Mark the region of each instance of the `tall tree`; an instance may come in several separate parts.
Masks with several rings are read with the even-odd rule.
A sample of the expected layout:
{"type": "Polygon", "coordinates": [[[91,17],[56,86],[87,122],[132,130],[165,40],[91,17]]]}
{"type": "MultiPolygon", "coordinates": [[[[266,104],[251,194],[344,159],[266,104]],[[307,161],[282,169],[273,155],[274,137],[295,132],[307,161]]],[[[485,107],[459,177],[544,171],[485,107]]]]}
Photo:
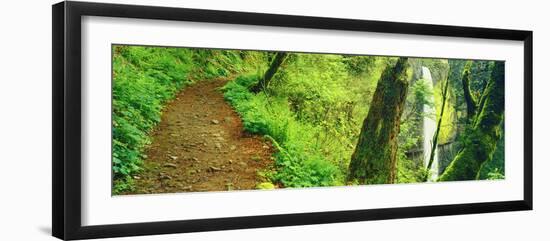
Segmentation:
{"type": "Polygon", "coordinates": [[[394,183],[396,175],[396,166],[397,138],[400,128],[400,120],[403,110],[408,88],[408,77],[407,70],[409,66],[408,58],[400,57],[394,66],[390,66],[386,67],[379,80],[375,91],[367,117],[364,119],[358,142],[353,153],[349,167],[348,181],[357,181],[362,184],[371,184],[394,183]]]}
{"type": "Polygon", "coordinates": [[[472,121],[471,130],[466,134],[464,146],[444,172],[439,179],[440,181],[459,180],[472,180],[477,178],[479,171],[484,163],[492,159],[494,153],[502,133],[501,127],[504,117],[504,62],[496,62],[493,67],[490,79],[485,89],[478,108],[478,113],[472,121]]]}
{"type": "Polygon", "coordinates": [[[288,53],[284,52],[277,52],[270,65],[270,66],[258,83],[251,87],[251,91],[254,93],[258,93],[259,92],[268,86],[273,77],[276,73],[277,71],[288,55],[288,53]]]}
{"type": "Polygon", "coordinates": [[[441,128],[441,124],[443,119],[443,115],[445,108],[447,98],[447,94],[449,85],[449,81],[448,76],[444,86],[442,97],[442,103],[438,121],[432,140],[432,145],[430,153],[429,161],[427,167],[427,172],[424,177],[424,181],[428,180],[429,170],[430,172],[435,157],[436,147],[437,149],[439,133],[441,128]]]}

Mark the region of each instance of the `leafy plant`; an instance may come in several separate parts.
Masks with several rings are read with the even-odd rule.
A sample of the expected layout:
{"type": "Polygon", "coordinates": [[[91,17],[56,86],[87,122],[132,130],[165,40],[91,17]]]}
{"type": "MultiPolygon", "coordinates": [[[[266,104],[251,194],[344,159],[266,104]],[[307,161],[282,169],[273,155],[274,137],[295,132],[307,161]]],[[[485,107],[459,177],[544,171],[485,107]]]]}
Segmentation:
{"type": "MultiPolygon", "coordinates": [[[[171,48],[136,46],[113,45],[113,87],[112,91],[113,99],[112,135],[113,141],[112,167],[114,175],[114,192],[116,193],[131,189],[131,176],[140,171],[142,164],[144,147],[150,143],[149,133],[160,121],[163,108],[166,102],[174,98],[176,93],[184,87],[194,83],[198,79],[207,79],[227,76],[238,71],[257,68],[255,65],[245,65],[238,51],[214,50],[183,48],[171,48]]],[[[260,58],[255,54],[251,54],[250,58],[260,58]]]]}

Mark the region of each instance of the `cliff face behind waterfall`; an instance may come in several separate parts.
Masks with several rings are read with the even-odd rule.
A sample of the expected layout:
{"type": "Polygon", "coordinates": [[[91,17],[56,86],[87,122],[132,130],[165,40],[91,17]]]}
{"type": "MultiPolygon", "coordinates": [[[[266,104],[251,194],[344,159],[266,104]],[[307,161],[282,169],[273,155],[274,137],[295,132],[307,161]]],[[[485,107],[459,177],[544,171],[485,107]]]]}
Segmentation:
{"type": "MultiPolygon", "coordinates": [[[[443,84],[448,76],[449,66],[446,62],[440,61],[434,63],[434,61],[417,61],[412,63],[413,69],[413,86],[420,84],[419,82],[423,82],[430,91],[426,98],[427,104],[421,104],[416,106],[416,111],[421,113],[420,117],[412,121],[417,133],[420,137],[415,145],[406,151],[407,158],[411,159],[419,166],[426,166],[430,154],[433,136],[440,113],[442,98],[442,90],[443,84]]],[[[454,107],[456,95],[452,91],[449,91],[441,128],[439,134],[439,139],[435,155],[437,162],[433,164],[434,173],[442,173],[445,168],[452,160],[458,149],[456,141],[457,127],[452,124],[457,122],[457,114],[454,107]]]]}
{"type": "MultiPolygon", "coordinates": [[[[438,161],[437,144],[435,147],[435,151],[433,161],[431,165],[429,164],[437,127],[436,121],[438,116],[435,112],[435,106],[433,105],[435,97],[432,94],[428,99],[430,103],[424,104],[422,109],[423,115],[423,130],[422,134],[423,142],[423,161],[424,167],[428,168],[430,165],[430,170],[431,174],[429,180],[431,181],[437,179],[439,173],[438,170],[438,161]]],[[[433,90],[433,80],[430,71],[426,66],[422,66],[422,80],[427,84],[429,89],[433,90]]]]}

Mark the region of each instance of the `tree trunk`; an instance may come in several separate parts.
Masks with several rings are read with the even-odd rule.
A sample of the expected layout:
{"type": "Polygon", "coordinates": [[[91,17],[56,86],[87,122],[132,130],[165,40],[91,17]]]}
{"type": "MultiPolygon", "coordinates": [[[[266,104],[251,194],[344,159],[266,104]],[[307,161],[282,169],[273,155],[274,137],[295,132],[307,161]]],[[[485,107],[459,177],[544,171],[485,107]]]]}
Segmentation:
{"type": "MultiPolygon", "coordinates": [[[[438,142],[438,138],[440,130],[443,117],[443,115],[447,98],[448,87],[449,83],[449,79],[447,78],[444,88],[442,98],[442,104],[438,122],[437,125],[434,135],[432,139],[432,146],[431,148],[429,161],[427,167],[427,171],[429,172],[431,168],[433,163],[438,142]]],[[[426,173],[425,178],[424,176],[424,181],[428,180],[428,177],[429,173],[426,173]]]]}
{"type": "Polygon", "coordinates": [[[473,180],[477,178],[480,169],[485,162],[491,160],[496,149],[497,143],[501,137],[502,133],[501,127],[504,117],[504,62],[496,62],[493,68],[490,81],[485,89],[482,99],[483,104],[480,108],[476,118],[470,131],[465,136],[466,140],[463,148],[457,155],[440,178],[439,181],[464,180],[473,180]]]}
{"type": "Polygon", "coordinates": [[[374,94],[368,114],[363,123],[357,145],[352,156],[349,167],[348,180],[352,182],[357,181],[361,184],[371,184],[394,183],[396,175],[396,166],[397,138],[400,128],[400,119],[403,112],[408,86],[408,58],[399,58],[395,66],[386,68],[381,76],[374,94]]]}
{"type": "Polygon", "coordinates": [[[268,85],[280,66],[284,61],[286,58],[288,54],[285,52],[277,52],[277,53],[274,58],[270,65],[269,69],[267,70],[262,79],[260,79],[258,83],[253,86],[252,85],[251,92],[256,93],[257,93],[264,89],[268,85]]]}
{"type": "Polygon", "coordinates": [[[470,70],[472,63],[471,61],[468,61],[465,66],[463,71],[462,78],[462,82],[464,94],[467,110],[467,117],[468,119],[472,119],[476,114],[476,108],[477,110],[476,102],[472,96],[470,86],[471,74],[470,70]]]}

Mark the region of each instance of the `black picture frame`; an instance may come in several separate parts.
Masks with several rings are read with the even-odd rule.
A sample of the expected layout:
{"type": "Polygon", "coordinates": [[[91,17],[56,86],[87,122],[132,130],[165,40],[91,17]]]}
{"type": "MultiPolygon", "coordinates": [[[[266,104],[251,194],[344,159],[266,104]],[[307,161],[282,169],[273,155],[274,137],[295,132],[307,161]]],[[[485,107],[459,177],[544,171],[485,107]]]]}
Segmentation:
{"type": "Polygon", "coordinates": [[[159,234],[267,227],[405,218],[450,215],[526,210],[532,210],[533,197],[532,178],[532,76],[533,57],[532,31],[481,28],[345,19],[237,12],[160,7],[81,2],[61,2],[52,6],[53,41],[52,42],[53,82],[52,159],[53,187],[52,204],[52,235],[61,239],[80,239],[159,234]],[[122,224],[91,226],[82,226],[81,221],[81,129],[81,16],[95,16],[221,23],[337,30],[343,30],[433,36],[441,36],[523,41],[524,45],[524,190],[523,200],[445,205],[358,210],[238,217],[122,224]]]}

